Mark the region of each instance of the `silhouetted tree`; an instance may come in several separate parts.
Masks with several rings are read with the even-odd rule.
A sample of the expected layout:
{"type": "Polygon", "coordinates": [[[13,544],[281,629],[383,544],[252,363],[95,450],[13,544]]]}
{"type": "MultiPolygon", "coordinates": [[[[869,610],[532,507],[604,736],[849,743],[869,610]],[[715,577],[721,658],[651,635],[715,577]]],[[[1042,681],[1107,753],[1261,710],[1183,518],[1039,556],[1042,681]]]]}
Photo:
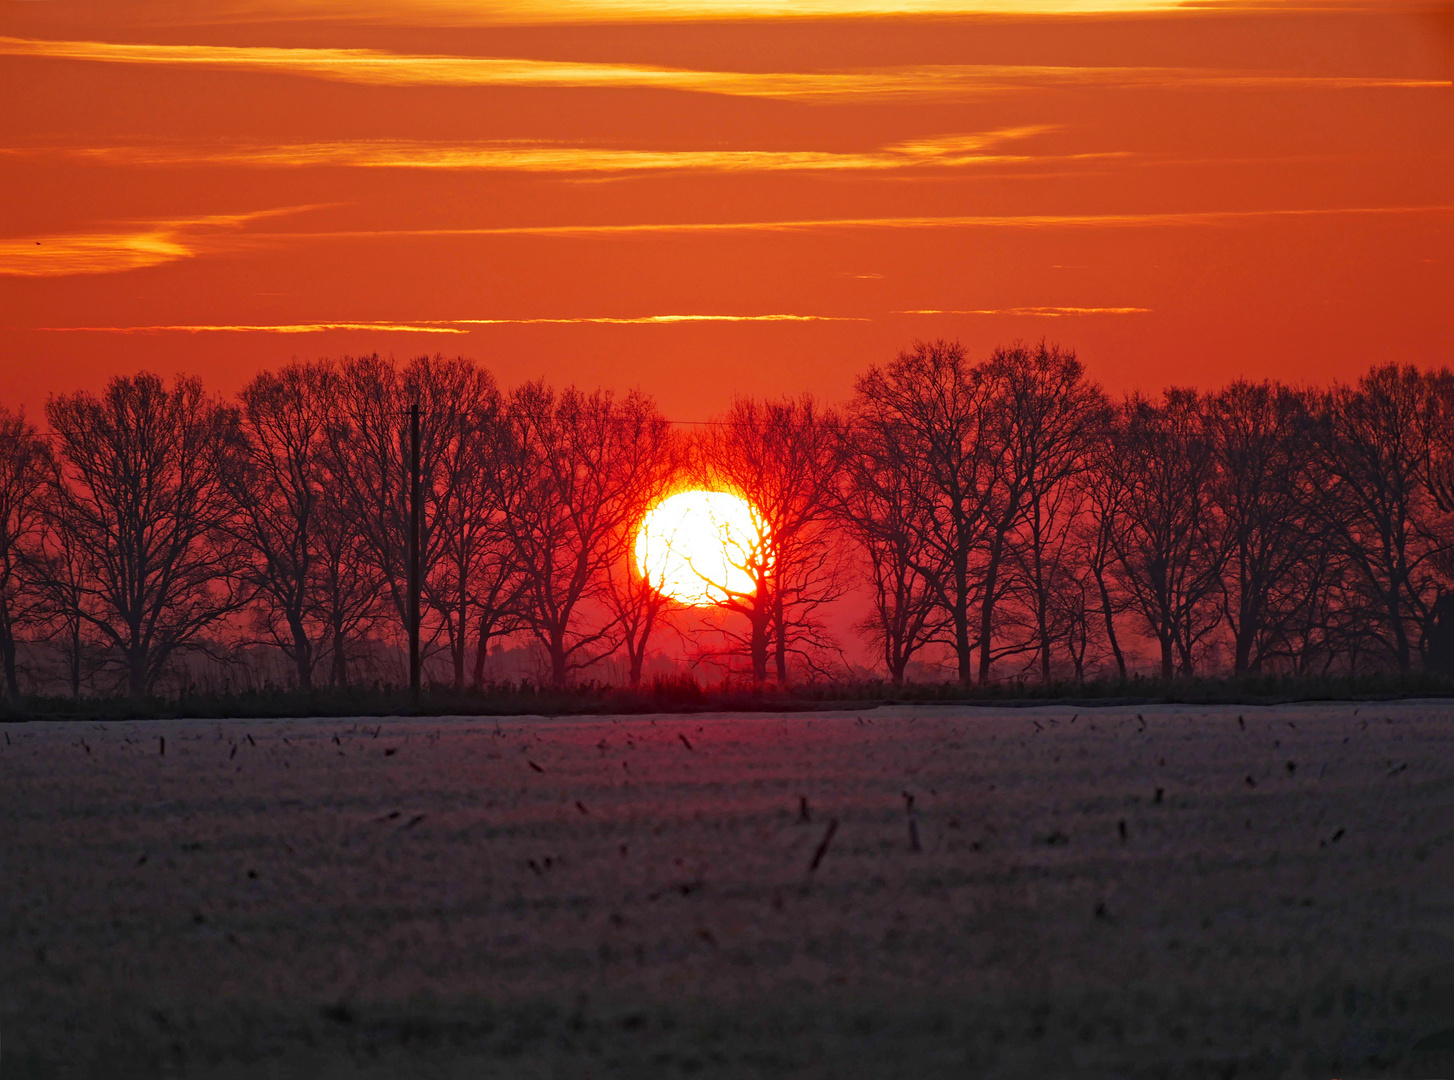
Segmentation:
{"type": "Polygon", "coordinates": [[[984,593],[973,559],[989,529],[995,491],[992,479],[992,447],[985,434],[991,402],[990,387],[972,368],[958,342],[917,342],[885,368],[873,367],[858,380],[853,412],[894,440],[886,452],[910,464],[917,482],[912,517],[921,531],[922,547],[915,553],[915,568],[931,589],[944,616],[945,630],[957,662],[960,681],[972,682],[980,622],[973,617],[984,593]]]}
{"type": "Polygon", "coordinates": [[[1128,608],[1128,601],[1117,585],[1114,571],[1117,557],[1116,539],[1123,527],[1122,504],[1126,490],[1114,479],[1119,471],[1117,425],[1114,416],[1093,441],[1089,453],[1089,465],[1078,486],[1087,513],[1076,524],[1076,538],[1083,572],[1094,584],[1099,624],[1116,665],[1118,676],[1124,680],[1128,674],[1127,659],[1117,632],[1117,621],[1128,608]]]}
{"type": "Polygon", "coordinates": [[[1122,408],[1107,480],[1118,487],[1119,527],[1110,534],[1117,578],[1132,610],[1139,614],[1159,647],[1162,679],[1170,679],[1178,667],[1183,676],[1193,675],[1198,648],[1216,627],[1221,615],[1216,602],[1225,556],[1221,520],[1211,497],[1217,464],[1200,399],[1192,390],[1167,390],[1160,405],[1135,395],[1122,408]]]}
{"type": "Polygon", "coordinates": [[[861,548],[868,573],[872,604],[871,613],[857,628],[875,642],[893,685],[903,684],[908,665],[941,628],[937,597],[922,569],[930,560],[923,526],[916,516],[922,510],[921,483],[916,460],[902,455],[903,436],[895,430],[895,419],[870,414],[853,418],[845,436],[843,482],[837,510],[861,548]]]}
{"type": "Polygon", "coordinates": [[[43,592],[39,589],[35,565],[41,532],[43,495],[52,464],[48,446],[22,412],[13,412],[0,406],[0,665],[3,669],[4,689],[13,698],[20,694],[17,660],[18,635],[29,625],[35,625],[40,617],[43,592]]]}
{"type": "Polygon", "coordinates": [[[490,480],[498,438],[500,399],[490,374],[464,358],[420,357],[401,369],[376,356],[345,359],[341,365],[335,418],[329,430],[333,470],[362,541],[361,549],[377,572],[403,633],[407,617],[410,455],[407,412],[415,403],[420,407],[422,500],[420,551],[422,637],[426,651],[444,637],[456,687],[465,683],[468,643],[473,635],[479,649],[485,649],[498,612],[483,613],[480,604],[508,595],[508,575],[502,576],[502,533],[497,485],[490,480]]]}
{"type": "Polygon", "coordinates": [[[602,390],[587,394],[572,387],[558,392],[534,381],[512,393],[505,415],[509,433],[493,481],[515,566],[521,578],[520,619],[540,643],[549,658],[553,683],[565,685],[572,674],[609,655],[620,642],[608,602],[610,571],[627,556],[640,507],[640,493],[663,458],[670,427],[649,398],[635,391],[618,401],[602,390]]]}
{"type": "Polygon", "coordinates": [[[336,386],[336,371],[326,363],[294,363],[277,372],[261,372],[240,392],[240,441],[222,476],[238,508],[234,529],[250,556],[245,572],[255,591],[256,623],[293,664],[299,688],[312,689],[315,667],[330,630],[325,597],[321,593],[321,530],[335,491],[330,481],[327,428],[336,386]]]}
{"type": "Polygon", "coordinates": [[[756,509],[759,534],[744,566],[757,585],[750,597],[727,592],[718,605],[748,617],[748,633],[740,636],[727,632],[748,655],[754,680],[762,683],[771,668],[779,682],[788,681],[790,656],[817,671],[822,652],[834,648],[815,612],[843,593],[844,578],[840,547],[833,535],[842,444],[839,420],[807,396],[770,402],[738,396],[723,417],[701,433],[697,445],[698,471],[708,485],[742,497],[756,509]]]}
{"type": "Polygon", "coordinates": [[[1309,414],[1305,396],[1281,385],[1236,381],[1206,401],[1208,432],[1217,464],[1209,492],[1224,525],[1226,556],[1221,585],[1223,614],[1232,633],[1234,674],[1262,670],[1264,660],[1283,649],[1288,623],[1308,597],[1309,583],[1300,571],[1315,553],[1312,547],[1321,541],[1311,517],[1314,509],[1310,457],[1309,414]]]}
{"type": "Polygon", "coordinates": [[[236,412],[205,396],[199,379],[177,378],[169,390],[156,375],[144,374],[113,379],[100,396],[83,391],[51,399],[45,411],[55,435],[59,466],[47,505],[55,528],[68,534],[78,566],[77,616],[98,633],[115,652],[125,672],[127,689],[134,697],[150,693],[168,661],[183,650],[201,648],[201,634],[243,606],[248,595],[237,575],[241,556],[227,531],[234,508],[222,480],[223,458],[238,442],[236,412]]]}
{"type": "Polygon", "coordinates": [[[1413,637],[1428,623],[1436,588],[1431,555],[1441,547],[1433,531],[1428,475],[1433,427],[1440,412],[1440,398],[1448,394],[1449,375],[1425,376],[1413,368],[1389,366],[1374,369],[1354,386],[1337,386],[1320,396],[1316,422],[1310,428],[1317,450],[1313,466],[1313,488],[1321,495],[1319,510],[1369,603],[1371,640],[1379,644],[1400,672],[1410,672],[1417,644],[1413,637]]]}
{"type": "Polygon", "coordinates": [[[472,637],[476,648],[476,682],[490,640],[513,603],[519,577],[512,565],[501,504],[491,476],[500,466],[497,455],[501,447],[502,403],[492,376],[468,360],[417,359],[402,372],[403,401],[419,401],[423,420],[421,459],[426,508],[421,545],[423,596],[443,627],[455,688],[463,688],[468,670],[468,650],[472,637]]]}
{"type": "Polygon", "coordinates": [[[655,459],[644,462],[627,497],[631,505],[626,516],[627,542],[622,548],[620,560],[607,568],[608,580],[606,598],[614,616],[616,637],[626,654],[628,683],[633,689],[641,686],[644,665],[653,636],[661,628],[666,614],[678,605],[661,587],[664,583],[639,568],[636,547],[640,525],[649,510],[681,485],[688,463],[688,447],[685,440],[669,429],[660,440],[653,438],[644,449],[655,459]]]}
{"type": "Polygon", "coordinates": [[[1076,480],[1088,466],[1092,442],[1109,420],[1109,407],[1099,387],[1086,383],[1083,367],[1074,355],[1042,342],[1033,349],[1020,345],[997,350],[983,368],[992,403],[986,435],[995,444],[990,458],[996,479],[983,568],[984,579],[979,632],[979,681],[990,679],[995,606],[1001,594],[1007,558],[1018,564],[1022,596],[1029,613],[1034,651],[1038,654],[1042,679],[1049,682],[1055,636],[1053,627],[1057,588],[1072,586],[1063,558],[1078,511],[1076,480]]]}

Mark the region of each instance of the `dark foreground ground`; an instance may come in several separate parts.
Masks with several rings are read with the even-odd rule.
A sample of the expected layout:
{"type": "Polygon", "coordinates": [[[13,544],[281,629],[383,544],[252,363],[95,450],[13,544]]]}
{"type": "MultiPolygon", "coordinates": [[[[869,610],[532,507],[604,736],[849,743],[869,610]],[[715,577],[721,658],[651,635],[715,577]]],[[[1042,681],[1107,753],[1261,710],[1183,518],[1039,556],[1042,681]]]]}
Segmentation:
{"type": "Polygon", "coordinates": [[[781,1076],[839,1077],[1042,1076],[1454,1076],[1454,704],[1393,704],[996,710],[931,707],[779,716],[145,722],[0,724],[0,1076],[399,1077],[781,1076]]]}

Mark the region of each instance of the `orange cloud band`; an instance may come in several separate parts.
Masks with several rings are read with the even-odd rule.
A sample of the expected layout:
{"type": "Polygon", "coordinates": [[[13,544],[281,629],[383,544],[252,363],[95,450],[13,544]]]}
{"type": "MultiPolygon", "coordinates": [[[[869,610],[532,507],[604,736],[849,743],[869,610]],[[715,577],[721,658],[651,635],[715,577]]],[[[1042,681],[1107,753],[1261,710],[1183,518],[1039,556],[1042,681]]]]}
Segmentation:
{"type": "Polygon", "coordinates": [[[490,4],[471,0],[215,0],[207,6],[211,21],[238,21],[322,19],[422,26],[500,25],[519,24],[768,20],[813,20],[876,17],[1053,16],[1121,14],[1127,15],[1206,10],[1424,10],[1439,0],[491,0],[490,4]]]}
{"type": "MultiPolygon", "coordinates": [[[[1216,226],[1263,220],[1371,216],[1445,216],[1454,212],[1454,205],[1176,212],[1170,213],[847,218],[762,221],[499,226],[494,227],[263,232],[253,231],[241,236],[224,234],[254,220],[299,212],[316,207],[290,207],[251,213],[161,222],[102,232],[0,240],[0,275],[41,277],[114,272],[143,268],[192,257],[305,242],[398,238],[519,236],[576,237],[651,235],[684,235],[706,233],[960,228],[1101,229],[1216,226]]],[[[652,316],[653,320],[688,319],[696,316],[652,316]]],[[[790,316],[758,316],[762,319],[790,316]]]]}
{"type": "Polygon", "coordinates": [[[1094,214],[983,215],[760,220],[755,221],[496,226],[491,227],[376,230],[344,230],[322,233],[265,234],[296,239],[362,239],[403,237],[526,236],[581,237],[644,234],[676,234],[746,232],[805,232],[829,230],[972,228],[1056,229],[1061,228],[1105,229],[1219,225],[1273,219],[1375,216],[1443,216],[1454,212],[1454,205],[1363,207],[1094,214]]]}
{"type": "Polygon", "coordinates": [[[872,321],[868,318],[819,315],[784,314],[732,315],[728,314],[668,314],[632,317],[606,317],[602,316],[421,320],[406,322],[372,321],[337,321],[285,324],[184,324],[137,326],[109,326],[37,327],[40,331],[132,334],[225,332],[297,334],[344,330],[446,334],[465,334],[469,326],[555,324],[662,325],[701,322],[825,322],[872,321]]]}
{"type": "Polygon", "coordinates": [[[1013,307],[997,309],[917,309],[898,311],[894,314],[911,315],[967,315],[990,316],[1021,316],[1054,318],[1097,315],[1118,315],[1151,313],[1152,309],[1139,307],[1013,307]]]}
{"type": "Polygon", "coordinates": [[[689,171],[746,172],[807,171],[882,171],[912,169],[950,169],[1007,164],[1056,163],[1130,157],[1126,152],[1101,152],[1061,155],[990,153],[989,148],[1056,130],[1050,125],[1041,125],[917,140],[862,152],[730,150],[642,150],[575,146],[517,141],[468,145],[391,140],[263,145],[194,146],[18,147],[0,148],[0,155],[14,157],[58,156],[76,161],[125,166],[230,166],[275,168],[346,167],[533,172],[537,173],[689,171]]]}
{"type": "Polygon", "coordinates": [[[1043,65],[938,65],[846,71],[756,73],[682,69],[644,65],[460,56],[399,54],[374,49],[257,47],[38,40],[0,36],[0,55],[98,62],[244,69],[368,84],[497,86],[504,87],[657,89],[776,99],[835,101],[868,97],[898,99],[955,99],[1060,86],[1265,88],[1270,87],[1448,87],[1450,82],[1392,78],[1314,77],[1203,69],[1143,67],[1086,67],[1043,65]]]}
{"type": "Polygon", "coordinates": [[[235,250],[242,245],[239,237],[223,237],[254,221],[316,208],[309,205],[235,214],[223,214],[167,220],[92,232],[0,239],[0,276],[49,277],[111,273],[147,268],[208,253],[235,250]]]}

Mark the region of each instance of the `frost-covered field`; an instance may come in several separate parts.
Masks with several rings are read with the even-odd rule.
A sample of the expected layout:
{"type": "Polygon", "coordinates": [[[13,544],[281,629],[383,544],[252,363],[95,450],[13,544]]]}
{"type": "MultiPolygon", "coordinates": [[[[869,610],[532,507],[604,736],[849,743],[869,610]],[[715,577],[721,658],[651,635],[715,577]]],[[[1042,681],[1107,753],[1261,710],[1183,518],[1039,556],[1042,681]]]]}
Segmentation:
{"type": "Polygon", "coordinates": [[[255,721],[8,725],[0,752],[0,1076],[776,1076],[1333,1076],[1454,1074],[1454,707],[1444,702],[1248,708],[1003,709],[929,708],[782,716],[255,721]]]}

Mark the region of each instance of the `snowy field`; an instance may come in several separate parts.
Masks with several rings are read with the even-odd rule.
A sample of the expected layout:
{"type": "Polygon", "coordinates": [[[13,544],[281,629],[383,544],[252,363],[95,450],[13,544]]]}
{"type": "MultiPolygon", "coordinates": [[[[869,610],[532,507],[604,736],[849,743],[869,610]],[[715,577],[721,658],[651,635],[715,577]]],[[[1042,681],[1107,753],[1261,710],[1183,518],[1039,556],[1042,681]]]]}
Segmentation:
{"type": "Polygon", "coordinates": [[[837,1077],[1116,1076],[1120,1077],[1454,1076],[1454,705],[1410,702],[1286,706],[990,709],[931,707],[774,716],[145,722],[0,725],[0,1077],[402,1077],[780,1076],[837,1077]]]}

